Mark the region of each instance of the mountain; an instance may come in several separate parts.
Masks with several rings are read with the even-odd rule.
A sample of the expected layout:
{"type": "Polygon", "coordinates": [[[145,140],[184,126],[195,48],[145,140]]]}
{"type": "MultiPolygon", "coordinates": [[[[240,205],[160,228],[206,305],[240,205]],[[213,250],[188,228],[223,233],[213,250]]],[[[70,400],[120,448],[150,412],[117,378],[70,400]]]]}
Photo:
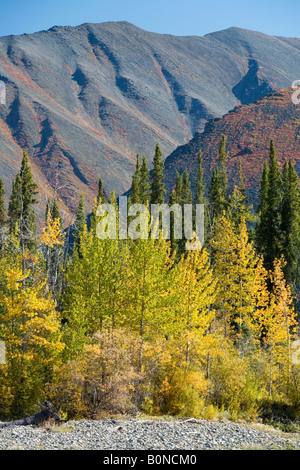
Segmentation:
{"type": "Polygon", "coordinates": [[[167,192],[170,193],[175,184],[176,170],[181,174],[186,168],[190,174],[191,187],[194,188],[197,169],[197,156],[200,148],[202,152],[205,179],[208,189],[213,169],[218,160],[218,150],[222,134],[226,135],[227,141],[226,149],[228,154],[227,164],[229,179],[232,183],[237,182],[239,158],[241,161],[248,198],[255,206],[258,200],[260,179],[264,160],[269,158],[270,139],[273,139],[279,164],[283,165],[284,161],[291,158],[300,177],[300,105],[293,104],[292,97],[295,90],[290,87],[269,94],[252,104],[238,106],[220,119],[213,119],[206,124],[203,133],[197,133],[189,143],[177,148],[165,161],[165,180],[167,192]]]}
{"type": "Polygon", "coordinates": [[[84,24],[77,27],[54,27],[46,31],[0,38],[0,79],[6,85],[6,105],[0,105],[0,174],[4,181],[8,197],[12,180],[20,166],[23,148],[27,148],[35,178],[39,184],[42,198],[56,188],[62,206],[73,213],[82,192],[85,196],[87,211],[91,208],[97,189],[98,177],[102,179],[106,192],[116,191],[117,196],[129,189],[137,153],[145,154],[151,167],[155,146],[158,141],[165,157],[204,129],[205,123],[214,118],[220,118],[235,106],[252,103],[271,92],[289,86],[300,77],[300,39],[274,37],[251,31],[233,28],[199,37],[193,36],[179,37],[148,32],[126,22],[109,22],[98,24],[84,24]]]}

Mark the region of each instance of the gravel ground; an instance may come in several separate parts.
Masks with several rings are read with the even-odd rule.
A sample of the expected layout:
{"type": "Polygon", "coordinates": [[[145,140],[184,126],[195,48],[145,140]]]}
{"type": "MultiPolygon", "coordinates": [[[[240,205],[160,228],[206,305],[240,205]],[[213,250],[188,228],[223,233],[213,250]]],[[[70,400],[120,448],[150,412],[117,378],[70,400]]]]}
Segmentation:
{"type": "Polygon", "coordinates": [[[300,450],[300,434],[284,434],[269,427],[260,425],[246,425],[225,420],[219,421],[214,421],[187,419],[177,420],[156,420],[127,419],[111,419],[71,421],[60,426],[48,427],[19,426],[11,425],[0,429],[0,450],[139,450],[232,450],[236,449],[245,450],[251,449],[256,450],[300,450]]]}

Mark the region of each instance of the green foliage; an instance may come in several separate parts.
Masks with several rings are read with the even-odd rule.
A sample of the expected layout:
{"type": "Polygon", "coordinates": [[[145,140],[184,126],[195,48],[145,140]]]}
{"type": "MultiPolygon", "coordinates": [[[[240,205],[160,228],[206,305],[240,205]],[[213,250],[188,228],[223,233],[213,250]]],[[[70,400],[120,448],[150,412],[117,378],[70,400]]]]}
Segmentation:
{"type": "Polygon", "coordinates": [[[153,170],[152,174],[150,192],[151,196],[150,203],[153,204],[162,204],[164,203],[166,191],[164,187],[164,174],[163,176],[164,163],[162,159],[162,153],[159,144],[156,145],[155,154],[153,160],[153,170]]]}
{"type": "MultiPolygon", "coordinates": [[[[284,425],[292,430],[291,420],[297,421],[300,411],[300,367],[292,362],[292,342],[296,337],[297,321],[295,307],[298,298],[299,220],[299,191],[297,175],[290,160],[280,172],[272,140],[270,146],[270,157],[263,169],[255,243],[251,240],[249,227],[257,222],[248,203],[240,161],[238,169],[238,181],[229,191],[227,168],[226,137],[221,137],[217,166],[213,169],[207,201],[200,150],[193,194],[187,169],[177,173],[174,188],[169,198],[168,205],[205,204],[206,245],[195,250],[186,250],[185,241],[172,238],[173,219],[171,214],[171,241],[160,238],[125,240],[118,238],[119,216],[115,192],[108,201],[117,215],[115,239],[100,236],[99,228],[108,227],[106,216],[97,210],[98,204],[106,201],[101,178],[95,199],[91,224],[87,224],[83,195],[80,196],[74,227],[74,249],[68,252],[68,242],[56,198],[47,202],[44,227],[39,238],[35,233],[34,210],[37,193],[25,151],[20,171],[14,179],[8,209],[8,228],[5,227],[5,189],[0,179],[0,223],[3,234],[0,257],[0,339],[7,343],[7,363],[0,366],[0,417],[7,419],[35,411],[41,399],[48,397],[70,418],[98,418],[112,414],[142,411],[152,414],[212,418],[225,415],[233,419],[269,419],[276,412],[288,415],[284,425]]],[[[158,143],[155,150],[151,181],[145,155],[141,163],[138,155],[131,190],[130,203],[161,204],[165,201],[162,154],[158,143]]]]}

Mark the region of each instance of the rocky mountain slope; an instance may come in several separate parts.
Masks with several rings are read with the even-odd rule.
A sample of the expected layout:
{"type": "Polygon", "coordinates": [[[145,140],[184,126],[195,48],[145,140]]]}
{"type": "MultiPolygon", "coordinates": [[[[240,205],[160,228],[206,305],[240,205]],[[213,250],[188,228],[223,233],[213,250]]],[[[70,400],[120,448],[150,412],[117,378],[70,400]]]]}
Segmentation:
{"type": "Polygon", "coordinates": [[[218,151],[221,137],[223,133],[227,138],[228,168],[229,180],[237,182],[238,166],[239,158],[241,160],[245,183],[249,199],[255,204],[258,198],[259,184],[264,159],[268,159],[269,155],[270,139],[274,140],[277,157],[282,166],[286,158],[291,158],[299,175],[300,175],[300,104],[294,104],[291,99],[295,90],[290,87],[272,93],[252,104],[238,106],[220,119],[211,120],[207,123],[203,132],[198,134],[188,143],[177,148],[165,161],[165,177],[166,187],[169,193],[175,184],[176,170],[181,174],[186,168],[190,173],[192,188],[195,182],[197,167],[197,156],[200,149],[202,150],[203,160],[203,165],[207,186],[209,186],[212,171],[218,160],[218,151]]]}
{"type": "Polygon", "coordinates": [[[106,191],[121,194],[129,188],[137,154],[145,154],[151,164],[156,143],[160,144],[165,157],[178,147],[188,142],[198,132],[202,131],[206,122],[212,118],[219,118],[238,105],[251,103],[268,93],[291,85],[293,81],[300,78],[300,40],[274,37],[251,31],[233,28],[199,37],[178,37],[148,32],[126,22],[117,23],[86,24],[76,27],[54,27],[47,31],[0,38],[0,79],[6,85],[6,105],[0,105],[0,174],[4,181],[8,196],[11,189],[11,181],[19,169],[23,148],[27,148],[35,177],[39,183],[41,194],[50,193],[56,186],[63,206],[73,211],[77,204],[80,192],[85,194],[87,210],[91,208],[99,176],[103,180],[106,191]]]}

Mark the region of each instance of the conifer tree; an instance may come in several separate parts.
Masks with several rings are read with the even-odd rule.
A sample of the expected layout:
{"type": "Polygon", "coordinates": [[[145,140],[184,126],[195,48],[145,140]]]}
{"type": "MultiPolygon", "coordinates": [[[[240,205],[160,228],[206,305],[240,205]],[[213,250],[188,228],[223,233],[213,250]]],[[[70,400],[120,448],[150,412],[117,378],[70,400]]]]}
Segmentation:
{"type": "Polygon", "coordinates": [[[296,285],[295,285],[298,275],[298,266],[300,250],[300,198],[298,177],[291,160],[286,161],[283,170],[283,194],[281,212],[282,251],[286,262],[284,270],[286,280],[292,288],[295,295],[296,285]]]}
{"type": "Polygon", "coordinates": [[[26,150],[24,150],[21,168],[14,181],[10,200],[8,213],[10,221],[10,232],[15,233],[16,224],[18,225],[20,244],[21,249],[23,252],[27,249],[33,249],[36,242],[36,229],[34,205],[38,203],[36,196],[38,193],[37,189],[38,187],[34,181],[28,159],[28,155],[26,150]]]}
{"type": "Polygon", "coordinates": [[[282,177],[276,156],[274,143],[272,139],[270,142],[270,153],[268,167],[268,171],[264,165],[264,169],[261,184],[259,209],[260,220],[257,226],[256,237],[258,248],[264,259],[265,266],[267,270],[272,270],[275,258],[280,258],[282,252],[281,227],[281,215],[282,193],[282,177]]]}
{"type": "Polygon", "coordinates": [[[135,172],[132,178],[131,190],[129,199],[129,203],[132,204],[139,204],[141,199],[141,190],[140,186],[141,182],[141,166],[139,158],[139,153],[136,158],[136,167],[135,172]]]}
{"type": "Polygon", "coordinates": [[[153,169],[151,181],[151,186],[150,190],[151,194],[150,204],[163,204],[165,199],[166,190],[165,190],[163,181],[164,177],[163,173],[164,167],[164,163],[162,159],[162,153],[159,144],[156,145],[155,153],[153,161],[153,169]]]}
{"type": "Polygon", "coordinates": [[[203,170],[202,165],[202,153],[200,149],[198,153],[197,164],[198,162],[197,169],[197,173],[196,177],[194,203],[197,204],[206,204],[207,202],[206,197],[205,199],[206,187],[204,180],[203,170]]]}
{"type": "Polygon", "coordinates": [[[4,184],[2,179],[0,179],[0,227],[2,228],[5,226],[6,220],[5,198],[5,191],[4,184]]]}
{"type": "Polygon", "coordinates": [[[9,231],[10,235],[16,234],[17,229],[20,225],[21,207],[22,202],[21,195],[21,180],[19,172],[13,181],[12,186],[12,190],[9,202],[8,212],[9,220],[9,231]]]}
{"type": "Polygon", "coordinates": [[[4,184],[2,179],[0,179],[0,251],[2,251],[4,245],[5,233],[6,216],[5,199],[5,191],[4,184]]]}
{"type": "Polygon", "coordinates": [[[220,175],[222,191],[224,200],[224,202],[226,202],[228,194],[228,186],[227,165],[227,161],[228,155],[226,151],[226,143],[227,139],[225,135],[222,135],[221,138],[219,149],[218,163],[220,171],[220,175]]]}
{"type": "Polygon", "coordinates": [[[218,167],[215,167],[212,174],[209,191],[209,208],[210,226],[212,226],[215,219],[221,215],[225,209],[224,206],[223,192],[220,172],[218,167]]]}
{"type": "Polygon", "coordinates": [[[184,170],[182,177],[182,204],[192,204],[192,193],[190,187],[191,185],[189,177],[189,174],[187,170],[184,170]]]}
{"type": "Polygon", "coordinates": [[[84,197],[81,193],[79,202],[76,213],[76,218],[74,226],[74,246],[73,251],[77,251],[80,255],[80,251],[81,237],[83,233],[86,226],[86,218],[84,202],[84,197]]]}
{"type": "Polygon", "coordinates": [[[149,175],[149,171],[145,155],[143,155],[142,164],[141,163],[140,174],[140,203],[145,205],[149,202],[150,198],[149,192],[150,190],[149,175]]]}
{"type": "Polygon", "coordinates": [[[264,160],[262,175],[260,183],[259,201],[257,210],[258,216],[258,221],[256,225],[255,236],[257,250],[263,253],[266,251],[266,242],[265,238],[267,217],[268,203],[269,181],[269,168],[268,163],[264,160]]]}
{"type": "Polygon", "coordinates": [[[176,172],[176,181],[174,191],[174,202],[181,205],[183,204],[183,181],[182,174],[181,176],[177,170],[176,172]]]}
{"type": "Polygon", "coordinates": [[[98,185],[98,192],[97,197],[97,201],[99,204],[101,200],[101,203],[105,203],[106,202],[106,198],[105,197],[103,183],[101,179],[102,178],[99,178],[98,185]]]}
{"type": "Polygon", "coordinates": [[[248,222],[255,222],[256,220],[255,216],[252,210],[253,206],[248,204],[248,200],[246,194],[242,169],[241,160],[239,160],[238,169],[238,184],[234,186],[233,191],[229,198],[229,211],[230,217],[235,226],[238,227],[242,219],[244,219],[248,222]]]}
{"type": "Polygon", "coordinates": [[[204,181],[204,178],[202,164],[202,153],[200,149],[198,155],[198,160],[197,173],[195,187],[194,198],[193,202],[195,206],[198,204],[204,204],[204,238],[206,241],[208,236],[209,222],[209,211],[208,200],[206,197],[206,185],[204,181]]]}

